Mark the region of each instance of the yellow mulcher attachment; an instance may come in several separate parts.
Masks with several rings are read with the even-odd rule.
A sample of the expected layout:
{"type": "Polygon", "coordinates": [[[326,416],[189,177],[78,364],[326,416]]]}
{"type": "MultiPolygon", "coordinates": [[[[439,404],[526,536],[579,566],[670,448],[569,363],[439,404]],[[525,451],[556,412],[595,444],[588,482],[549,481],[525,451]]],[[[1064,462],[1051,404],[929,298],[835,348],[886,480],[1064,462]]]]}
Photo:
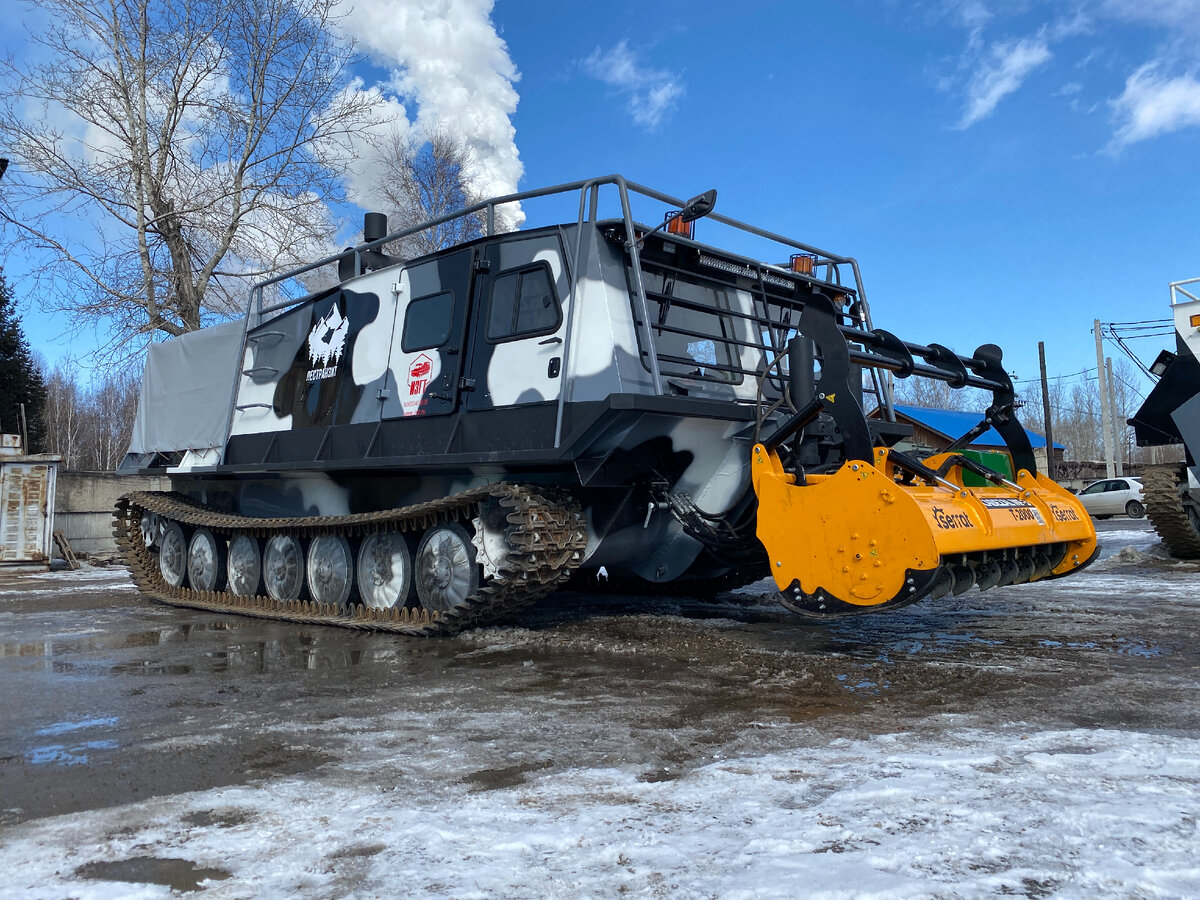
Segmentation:
{"type": "Polygon", "coordinates": [[[876,449],[874,462],[849,461],[834,474],[808,476],[802,485],[784,469],[776,452],[759,443],[753,449],[752,480],[759,501],[757,534],[768,551],[773,576],[789,609],[818,614],[857,612],[884,605],[899,605],[929,595],[935,598],[978,586],[981,590],[1066,575],[1091,561],[1097,545],[1091,519],[1074,496],[1047,478],[1021,469],[1016,480],[986,487],[964,487],[962,459],[946,453],[924,461],[925,468],[951,463],[945,477],[935,476],[930,483],[905,483],[913,466],[898,464],[897,455],[885,448],[876,449]]]}
{"type": "Polygon", "coordinates": [[[757,529],[784,604],[798,613],[820,616],[854,613],[965,591],[973,586],[983,589],[1065,576],[1091,563],[1098,551],[1093,522],[1074,495],[1037,471],[1028,436],[1013,414],[1013,388],[995,345],[981,346],[972,358],[959,357],[944,347],[905,344],[886,332],[864,330],[842,335],[827,328],[830,310],[806,309],[798,333],[821,348],[822,375],[818,385],[800,385],[798,356],[792,359],[791,394],[813,398],[752,450],[752,484],[758,500],[757,529]],[[915,374],[993,390],[994,401],[981,423],[947,451],[921,460],[876,444],[846,375],[851,364],[881,366],[903,377],[915,374]],[[816,474],[797,463],[798,436],[823,413],[834,422],[844,450],[841,463],[816,474]],[[1006,441],[1015,477],[984,465],[957,449],[994,427],[1006,441]]]}

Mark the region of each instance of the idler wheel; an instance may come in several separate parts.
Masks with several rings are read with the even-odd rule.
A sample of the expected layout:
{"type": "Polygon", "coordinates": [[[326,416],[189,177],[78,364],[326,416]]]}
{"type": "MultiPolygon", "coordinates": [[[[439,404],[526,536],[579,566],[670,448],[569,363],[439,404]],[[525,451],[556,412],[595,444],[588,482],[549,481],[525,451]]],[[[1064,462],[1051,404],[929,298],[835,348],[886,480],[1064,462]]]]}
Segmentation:
{"type": "Polygon", "coordinates": [[[258,540],[248,535],[237,535],[229,544],[227,559],[227,574],[229,590],[235,595],[254,596],[259,594],[262,581],[262,561],[258,540]]]}
{"type": "Polygon", "coordinates": [[[187,568],[188,546],[182,527],[177,522],[165,521],[160,532],[159,566],[162,577],[169,584],[178,588],[183,584],[187,568]]]}
{"type": "Polygon", "coordinates": [[[479,587],[479,574],[474,546],[466,530],[456,523],[447,523],[428,530],[422,538],[416,551],[415,568],[417,593],[423,607],[432,612],[448,612],[464,604],[479,587]]]}
{"type": "Polygon", "coordinates": [[[406,538],[399,532],[384,532],[367,536],[362,542],[357,559],[357,581],[360,597],[366,605],[375,608],[403,607],[408,599],[413,583],[413,565],[412,558],[406,538]]]}
{"type": "Polygon", "coordinates": [[[263,559],[263,577],[268,595],[278,601],[293,601],[299,599],[304,584],[304,555],[299,539],[292,535],[275,535],[268,540],[263,559]]]}
{"type": "Polygon", "coordinates": [[[140,522],[140,529],[143,542],[148,549],[161,544],[161,533],[166,521],[156,513],[150,512],[143,512],[140,522]]]}
{"type": "Polygon", "coordinates": [[[345,537],[340,535],[323,535],[315,538],[309,543],[306,571],[310,595],[317,603],[344,606],[349,599],[354,580],[353,557],[349,543],[345,537]]]}
{"type": "Polygon", "coordinates": [[[199,528],[193,535],[188,547],[187,565],[189,584],[194,589],[202,591],[218,591],[223,589],[226,577],[226,553],[225,542],[215,537],[212,532],[205,528],[199,528]]]}

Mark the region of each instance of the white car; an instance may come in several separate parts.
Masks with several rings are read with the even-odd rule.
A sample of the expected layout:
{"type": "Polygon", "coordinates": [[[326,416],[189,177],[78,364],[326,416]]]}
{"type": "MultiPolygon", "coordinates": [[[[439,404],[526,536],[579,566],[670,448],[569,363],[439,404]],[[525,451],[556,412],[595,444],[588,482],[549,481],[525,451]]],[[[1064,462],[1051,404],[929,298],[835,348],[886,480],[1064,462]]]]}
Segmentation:
{"type": "Polygon", "coordinates": [[[1087,512],[1095,518],[1107,518],[1111,516],[1124,514],[1132,518],[1143,518],[1145,512],[1141,480],[1130,476],[1093,482],[1080,491],[1078,496],[1087,512]]]}

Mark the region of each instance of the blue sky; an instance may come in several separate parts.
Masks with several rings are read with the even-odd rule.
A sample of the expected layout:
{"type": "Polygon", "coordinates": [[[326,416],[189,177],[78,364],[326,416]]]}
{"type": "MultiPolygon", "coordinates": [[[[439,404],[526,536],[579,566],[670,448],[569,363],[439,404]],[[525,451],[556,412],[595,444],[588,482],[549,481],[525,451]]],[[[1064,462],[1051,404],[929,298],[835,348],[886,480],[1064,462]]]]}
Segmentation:
{"type": "MultiPolygon", "coordinates": [[[[966,354],[981,342],[998,342],[1019,379],[1037,375],[1037,341],[1045,340],[1051,373],[1074,373],[1096,364],[1091,322],[1164,318],[1170,281],[1200,275],[1196,229],[1200,183],[1200,0],[1080,0],[1076,2],[844,2],[833,4],[742,2],[734,16],[725,2],[558,4],[518,0],[361,0],[349,23],[371,60],[359,69],[366,83],[395,90],[410,120],[443,121],[478,144],[492,188],[530,188],[614,171],[679,196],[717,187],[721,212],[859,259],[876,324],[913,341],[945,343],[966,354]]],[[[62,354],[62,324],[31,308],[24,320],[32,344],[53,359],[62,354]]],[[[1137,345],[1150,360],[1167,341],[1159,339],[1137,345]]],[[[19,275],[20,260],[8,260],[8,272],[19,275]]]]}

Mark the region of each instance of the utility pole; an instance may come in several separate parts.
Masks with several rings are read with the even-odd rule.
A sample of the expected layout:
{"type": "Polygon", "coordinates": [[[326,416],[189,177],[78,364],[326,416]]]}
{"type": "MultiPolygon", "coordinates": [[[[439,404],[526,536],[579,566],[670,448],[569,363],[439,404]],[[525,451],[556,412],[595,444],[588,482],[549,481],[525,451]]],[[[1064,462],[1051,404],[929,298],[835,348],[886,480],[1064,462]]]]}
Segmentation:
{"type": "Polygon", "coordinates": [[[1101,419],[1103,443],[1106,467],[1106,477],[1112,479],[1115,475],[1115,464],[1112,446],[1113,442],[1110,425],[1110,412],[1107,381],[1099,319],[1094,319],[1094,330],[1097,360],[1097,371],[1101,412],[1101,419]]]}
{"type": "Polygon", "coordinates": [[[1050,405],[1048,393],[1048,382],[1044,342],[1039,341],[1038,346],[1042,393],[1044,425],[1044,433],[1046,442],[1047,458],[1047,475],[1051,480],[1055,480],[1055,462],[1050,405]]]}
{"type": "Polygon", "coordinates": [[[1111,358],[1106,358],[1107,383],[1109,400],[1109,407],[1115,454],[1116,472],[1117,476],[1123,476],[1123,464],[1124,450],[1122,436],[1124,431],[1118,419],[1115,386],[1111,358]]]}

